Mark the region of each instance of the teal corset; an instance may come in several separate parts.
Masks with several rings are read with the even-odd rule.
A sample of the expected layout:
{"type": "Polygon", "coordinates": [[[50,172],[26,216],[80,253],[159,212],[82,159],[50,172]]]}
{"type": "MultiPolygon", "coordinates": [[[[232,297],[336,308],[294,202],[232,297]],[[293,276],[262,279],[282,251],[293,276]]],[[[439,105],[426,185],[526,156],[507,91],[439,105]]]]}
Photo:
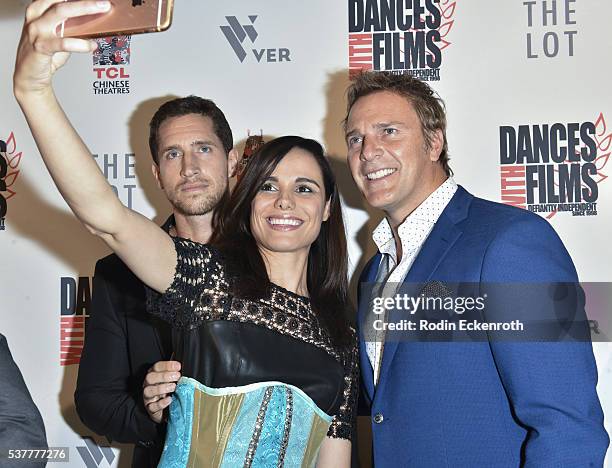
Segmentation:
{"type": "Polygon", "coordinates": [[[238,387],[210,388],[191,378],[182,377],[179,381],[171,405],[166,440],[159,467],[166,468],[200,467],[223,468],[251,467],[255,468],[290,467],[314,467],[320,447],[332,421],[332,417],[323,411],[299,388],[278,382],[262,382],[238,387]]]}

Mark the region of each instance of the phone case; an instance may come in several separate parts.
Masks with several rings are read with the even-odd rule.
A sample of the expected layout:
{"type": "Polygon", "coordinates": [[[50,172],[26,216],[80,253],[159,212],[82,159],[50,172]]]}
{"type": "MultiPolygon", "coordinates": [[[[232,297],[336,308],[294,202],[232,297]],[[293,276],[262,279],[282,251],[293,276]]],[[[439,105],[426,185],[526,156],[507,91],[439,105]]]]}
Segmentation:
{"type": "Polygon", "coordinates": [[[86,38],[125,35],[164,31],[171,25],[173,9],[173,0],[111,0],[112,7],[110,12],[76,18],[70,18],[60,25],[59,37],[69,37],[86,38]]]}

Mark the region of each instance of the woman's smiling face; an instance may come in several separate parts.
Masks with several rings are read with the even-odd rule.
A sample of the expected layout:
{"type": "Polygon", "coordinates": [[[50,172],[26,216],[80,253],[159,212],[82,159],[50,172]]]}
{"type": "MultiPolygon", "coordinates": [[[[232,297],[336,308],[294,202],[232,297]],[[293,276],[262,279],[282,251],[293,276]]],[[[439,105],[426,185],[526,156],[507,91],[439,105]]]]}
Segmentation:
{"type": "Polygon", "coordinates": [[[311,245],[318,237],[322,223],[329,218],[329,203],[326,198],[322,172],[316,160],[308,151],[295,147],[279,162],[271,174],[263,183],[251,204],[250,227],[253,236],[261,251],[280,252],[296,252],[302,250],[308,251],[311,245]]]}

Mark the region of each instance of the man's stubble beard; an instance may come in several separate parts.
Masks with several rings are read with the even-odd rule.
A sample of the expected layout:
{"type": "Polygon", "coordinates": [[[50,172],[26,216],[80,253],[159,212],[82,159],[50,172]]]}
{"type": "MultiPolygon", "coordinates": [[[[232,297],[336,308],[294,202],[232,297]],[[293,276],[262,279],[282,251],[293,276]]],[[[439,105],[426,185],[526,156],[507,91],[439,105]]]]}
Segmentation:
{"type": "Polygon", "coordinates": [[[226,187],[222,186],[217,186],[213,192],[207,190],[192,197],[182,198],[175,191],[166,194],[170,203],[177,212],[186,216],[197,216],[204,215],[214,210],[223,197],[226,187]]]}

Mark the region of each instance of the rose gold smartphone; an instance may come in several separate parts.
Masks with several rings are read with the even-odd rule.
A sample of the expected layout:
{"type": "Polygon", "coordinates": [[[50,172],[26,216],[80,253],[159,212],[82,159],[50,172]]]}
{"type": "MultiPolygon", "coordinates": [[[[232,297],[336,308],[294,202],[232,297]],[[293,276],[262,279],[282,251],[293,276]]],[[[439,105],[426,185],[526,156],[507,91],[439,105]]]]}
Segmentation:
{"type": "Polygon", "coordinates": [[[171,26],[173,7],[173,0],[110,0],[112,6],[110,11],[105,13],[85,16],[77,18],[70,18],[59,26],[58,31],[60,37],[71,37],[84,38],[103,37],[164,31],[171,26]]]}

